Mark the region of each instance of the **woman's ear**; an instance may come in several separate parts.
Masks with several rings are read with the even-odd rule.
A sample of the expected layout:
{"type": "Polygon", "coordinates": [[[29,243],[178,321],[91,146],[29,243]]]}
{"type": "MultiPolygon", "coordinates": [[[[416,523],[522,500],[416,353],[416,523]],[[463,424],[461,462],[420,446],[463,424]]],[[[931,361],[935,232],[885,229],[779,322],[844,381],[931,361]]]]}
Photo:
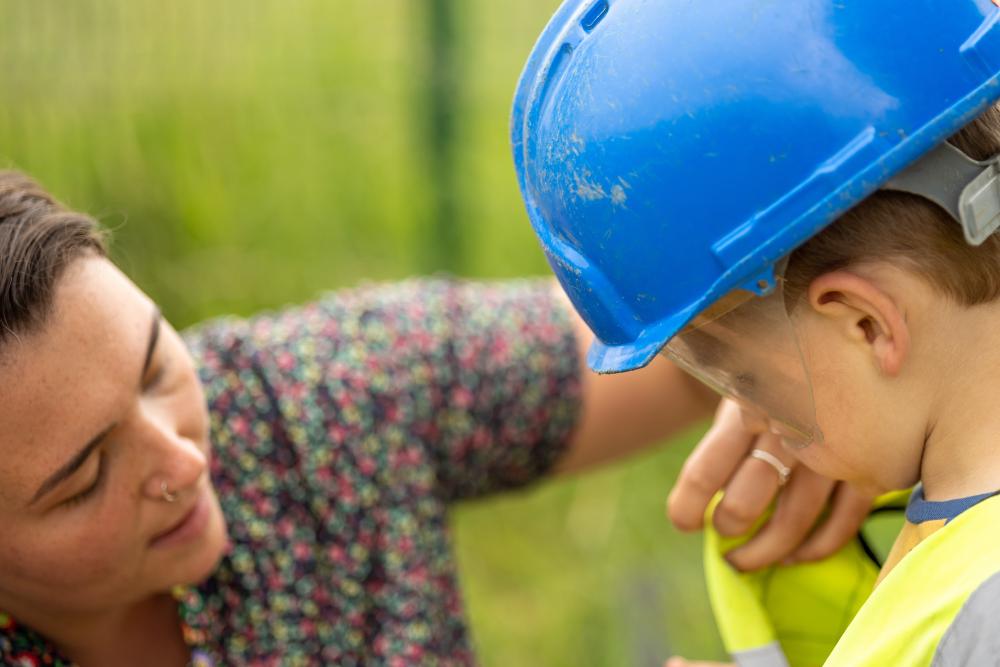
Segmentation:
{"type": "Polygon", "coordinates": [[[807,295],[809,304],[813,311],[831,321],[851,342],[866,346],[874,361],[881,372],[889,376],[897,376],[910,350],[910,332],[902,311],[893,299],[882,289],[870,280],[846,270],[839,270],[821,275],[810,284],[807,295]]]}

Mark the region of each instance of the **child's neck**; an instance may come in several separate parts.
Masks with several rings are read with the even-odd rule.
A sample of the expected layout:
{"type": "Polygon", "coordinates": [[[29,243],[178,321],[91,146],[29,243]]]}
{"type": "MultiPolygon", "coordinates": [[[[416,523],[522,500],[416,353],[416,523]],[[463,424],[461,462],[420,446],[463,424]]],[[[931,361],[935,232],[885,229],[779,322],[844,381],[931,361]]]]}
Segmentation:
{"type": "Polygon", "coordinates": [[[1000,412],[997,408],[997,401],[1000,396],[1000,347],[993,343],[989,332],[1000,330],[1000,309],[992,307],[980,307],[964,311],[961,322],[951,322],[952,350],[959,352],[957,356],[942,356],[940,391],[935,403],[935,410],[928,428],[920,472],[926,498],[930,500],[946,500],[1000,490],[1000,412]]]}
{"type": "Polygon", "coordinates": [[[923,484],[925,497],[929,500],[943,500],[957,498],[1000,490],[1000,414],[987,414],[971,418],[964,428],[935,429],[924,450],[924,456],[921,466],[921,480],[923,484]]]}

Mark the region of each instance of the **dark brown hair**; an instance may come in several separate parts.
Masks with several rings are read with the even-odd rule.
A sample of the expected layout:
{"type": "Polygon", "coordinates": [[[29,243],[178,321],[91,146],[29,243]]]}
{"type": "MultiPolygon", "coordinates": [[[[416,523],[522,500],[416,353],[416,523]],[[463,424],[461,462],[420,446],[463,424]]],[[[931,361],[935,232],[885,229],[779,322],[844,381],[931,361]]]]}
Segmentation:
{"type": "Polygon", "coordinates": [[[75,259],[87,253],[106,256],[105,236],[97,222],[88,216],[68,210],[30,178],[16,171],[0,171],[0,346],[10,338],[40,328],[51,309],[56,283],[67,266],[75,259]]]}
{"type": "MultiPolygon", "coordinates": [[[[796,303],[814,279],[825,273],[861,263],[879,261],[894,262],[915,272],[943,294],[966,306],[989,302],[1000,298],[1000,234],[995,234],[979,247],[966,244],[960,224],[934,203],[919,196],[889,191],[877,191],[793,253],[786,271],[786,299],[790,306],[796,303]]],[[[984,160],[1000,153],[1000,108],[995,105],[948,140],[974,159],[984,160]]]]}

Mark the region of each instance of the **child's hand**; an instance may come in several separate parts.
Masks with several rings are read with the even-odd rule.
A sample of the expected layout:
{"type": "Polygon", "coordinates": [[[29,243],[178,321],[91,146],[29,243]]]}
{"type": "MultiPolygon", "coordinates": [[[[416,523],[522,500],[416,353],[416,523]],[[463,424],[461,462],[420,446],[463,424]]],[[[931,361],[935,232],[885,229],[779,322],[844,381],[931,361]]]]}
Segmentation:
{"type": "Polygon", "coordinates": [[[729,554],[728,560],[740,570],[755,570],[780,561],[818,560],[834,552],[855,536],[871,507],[872,498],[844,484],[827,479],[796,463],[794,458],[772,433],[744,425],[738,404],[726,400],[721,403],[713,426],[689,457],[668,500],[668,516],[680,530],[701,530],[706,507],[717,491],[724,489],[726,494],[714,514],[714,526],[724,537],[745,534],[777,498],[773,516],[751,540],[729,554]],[[748,457],[754,449],[763,449],[793,471],[783,489],[777,469],[763,460],[748,457]],[[817,526],[817,520],[829,508],[825,520],[817,526]]]}

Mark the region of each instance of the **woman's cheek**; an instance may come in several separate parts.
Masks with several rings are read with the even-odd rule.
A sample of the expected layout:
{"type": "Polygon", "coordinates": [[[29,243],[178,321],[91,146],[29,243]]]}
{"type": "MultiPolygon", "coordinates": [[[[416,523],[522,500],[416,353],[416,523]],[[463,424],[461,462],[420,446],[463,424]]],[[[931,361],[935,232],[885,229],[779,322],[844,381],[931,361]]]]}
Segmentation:
{"type": "Polygon", "coordinates": [[[107,541],[107,535],[95,534],[89,539],[75,531],[69,534],[46,530],[45,537],[33,541],[22,540],[16,545],[9,546],[0,557],[5,578],[44,585],[48,587],[72,587],[91,586],[98,580],[105,578],[114,570],[115,547],[107,541]]]}
{"type": "MultiPolygon", "coordinates": [[[[109,580],[127,577],[129,573],[141,560],[141,552],[138,545],[134,519],[123,512],[123,503],[106,503],[106,510],[92,514],[88,520],[77,525],[73,531],[62,531],[66,543],[54,548],[53,552],[69,557],[63,564],[63,577],[68,580],[72,579],[82,585],[98,585],[109,580]]],[[[66,517],[71,524],[74,518],[66,517]]]]}

